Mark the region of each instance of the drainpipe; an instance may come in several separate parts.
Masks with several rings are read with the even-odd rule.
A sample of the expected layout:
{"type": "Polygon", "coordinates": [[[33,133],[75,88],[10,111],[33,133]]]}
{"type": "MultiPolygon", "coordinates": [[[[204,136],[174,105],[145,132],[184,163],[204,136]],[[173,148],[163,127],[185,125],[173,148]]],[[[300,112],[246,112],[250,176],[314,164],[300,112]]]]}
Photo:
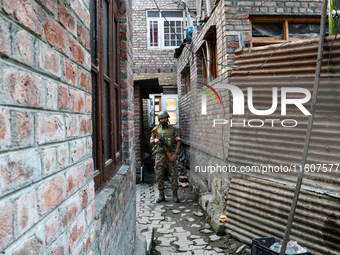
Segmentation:
{"type": "Polygon", "coordinates": [[[300,169],[296,185],[292,204],[286,228],[282,245],[280,255],[285,255],[285,253],[290,234],[296,208],[301,187],[308,150],[311,136],[314,117],[318,90],[320,78],[322,63],[324,42],[325,36],[325,32],[327,13],[327,0],[323,0],[320,28],[319,45],[318,50],[317,63],[313,91],[310,114],[307,129],[304,147],[301,163],[300,169]]]}

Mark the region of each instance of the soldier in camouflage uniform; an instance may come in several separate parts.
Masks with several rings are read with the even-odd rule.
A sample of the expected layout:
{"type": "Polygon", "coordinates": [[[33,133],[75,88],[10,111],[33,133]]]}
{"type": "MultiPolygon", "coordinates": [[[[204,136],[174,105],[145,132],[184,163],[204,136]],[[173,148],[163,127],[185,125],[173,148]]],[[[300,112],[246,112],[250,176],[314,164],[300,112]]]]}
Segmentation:
{"type": "Polygon", "coordinates": [[[169,114],[165,111],[161,111],[158,115],[158,119],[160,124],[155,126],[162,138],[163,137],[167,144],[169,148],[172,155],[171,160],[168,157],[165,151],[164,147],[161,146],[161,142],[152,132],[150,140],[150,144],[155,146],[152,147],[153,155],[155,154],[155,169],[157,185],[159,190],[160,195],[156,202],[159,203],[165,201],[164,188],[164,179],[165,171],[168,170],[168,173],[171,178],[171,184],[173,191],[173,201],[177,203],[179,202],[177,193],[178,187],[178,174],[177,170],[176,161],[180,146],[180,138],[178,134],[178,130],[172,125],[168,123],[169,114]]]}

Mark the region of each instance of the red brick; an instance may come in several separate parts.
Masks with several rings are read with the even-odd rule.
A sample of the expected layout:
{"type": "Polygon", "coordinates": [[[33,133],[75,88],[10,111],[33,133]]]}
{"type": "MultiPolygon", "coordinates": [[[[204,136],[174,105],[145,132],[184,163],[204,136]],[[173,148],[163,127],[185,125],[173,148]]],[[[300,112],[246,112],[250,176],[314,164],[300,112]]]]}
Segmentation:
{"type": "Polygon", "coordinates": [[[93,145],[92,142],[92,138],[88,138],[87,141],[87,153],[90,155],[92,155],[92,148],[93,150],[92,145],[93,145]]]}
{"type": "Polygon", "coordinates": [[[44,177],[50,175],[58,170],[57,165],[56,152],[56,148],[52,147],[53,148],[47,148],[42,151],[43,172],[43,175],[44,177]]]}
{"type": "Polygon", "coordinates": [[[59,168],[63,169],[69,165],[69,153],[68,144],[64,144],[59,147],[58,148],[58,162],[59,168]]]}
{"type": "Polygon", "coordinates": [[[66,115],[65,119],[66,121],[66,125],[67,137],[74,137],[79,136],[79,131],[78,116],[76,115],[66,115]]]}
{"type": "Polygon", "coordinates": [[[83,92],[70,89],[70,95],[71,111],[76,112],[83,112],[85,111],[85,107],[84,94],[83,92]]]}
{"type": "Polygon", "coordinates": [[[89,249],[90,241],[90,237],[87,237],[85,240],[84,247],[85,245],[85,254],[87,254],[89,249]]]}
{"type": "Polygon", "coordinates": [[[89,10],[88,12],[86,9],[85,14],[85,22],[87,29],[90,29],[91,22],[89,10]]]}
{"type": "Polygon", "coordinates": [[[92,133],[92,123],[91,118],[87,116],[83,116],[82,118],[81,116],[80,125],[80,136],[82,136],[91,135],[92,133]]]}
{"type": "Polygon", "coordinates": [[[86,177],[85,181],[86,181],[92,177],[93,175],[94,168],[93,165],[93,159],[88,160],[85,164],[85,179],[86,177]]]}
{"type": "Polygon", "coordinates": [[[42,2],[46,7],[49,11],[50,10],[53,14],[54,12],[54,0],[43,0],[42,2]]]}
{"type": "Polygon", "coordinates": [[[85,90],[89,92],[91,92],[92,88],[91,80],[91,76],[87,73],[80,69],[79,70],[80,81],[79,82],[81,87],[85,90]]]}
{"type": "Polygon", "coordinates": [[[46,38],[49,43],[66,54],[68,54],[68,49],[67,36],[65,31],[57,22],[50,18],[46,15],[45,20],[45,25],[44,29],[46,38]]]}
{"type": "Polygon", "coordinates": [[[64,175],[61,175],[52,180],[48,181],[40,186],[38,190],[38,200],[40,211],[40,215],[44,215],[45,214],[64,200],[66,196],[66,183],[64,175]]]}
{"type": "Polygon", "coordinates": [[[28,238],[26,238],[22,240],[11,254],[12,255],[34,254],[37,255],[43,254],[44,246],[44,241],[35,234],[34,234],[28,238]],[[29,254],[28,252],[29,250],[29,254]]]}
{"type": "Polygon", "coordinates": [[[56,110],[58,109],[58,85],[55,83],[51,81],[48,81],[47,84],[47,94],[46,105],[47,109],[56,110]]]}
{"type": "Polygon", "coordinates": [[[84,14],[82,4],[83,3],[78,0],[71,0],[71,6],[72,8],[77,14],[81,19],[82,20],[83,20],[83,16],[84,14]]]}
{"type": "Polygon", "coordinates": [[[68,181],[67,194],[69,195],[80,188],[84,185],[84,166],[82,165],[80,166],[74,167],[70,169],[67,173],[67,183],[68,181]]]}
{"type": "Polygon", "coordinates": [[[82,203],[82,209],[85,209],[87,206],[89,201],[88,196],[88,188],[87,188],[84,190],[83,191],[81,195],[82,203]]]}
{"type": "Polygon", "coordinates": [[[62,238],[57,242],[53,244],[52,244],[49,255],[67,255],[68,253],[68,242],[67,237],[65,234],[63,238],[62,238]]]}
{"type": "Polygon", "coordinates": [[[322,6],[322,3],[310,3],[310,7],[319,8],[323,7],[322,6]]]}
{"type": "Polygon", "coordinates": [[[56,239],[59,233],[60,225],[60,223],[58,211],[56,211],[52,213],[52,214],[46,222],[46,238],[45,240],[47,245],[49,244],[56,239]]]}
{"type": "Polygon", "coordinates": [[[2,250],[9,245],[12,240],[13,236],[13,222],[14,208],[11,202],[2,202],[4,201],[0,202],[0,250],[2,250]]]}
{"type": "Polygon", "coordinates": [[[85,144],[86,139],[79,139],[70,143],[70,147],[71,151],[70,154],[72,162],[75,163],[77,162],[85,156],[86,152],[86,142],[85,144]]]}
{"type": "Polygon", "coordinates": [[[34,62],[34,37],[24,30],[20,30],[17,34],[17,37],[16,50],[20,60],[28,64],[33,64],[34,62]]]}
{"type": "Polygon", "coordinates": [[[1,53],[8,56],[11,54],[11,41],[9,28],[9,24],[6,23],[2,17],[0,17],[0,45],[1,45],[0,49],[0,53],[1,53]]]}
{"type": "Polygon", "coordinates": [[[62,24],[73,34],[76,35],[76,26],[75,19],[72,14],[68,11],[63,3],[61,3],[58,5],[59,9],[59,19],[62,24]]]}
{"type": "Polygon", "coordinates": [[[2,157],[0,161],[0,189],[2,193],[19,188],[39,179],[41,171],[41,161],[40,156],[37,151],[33,150],[27,150],[18,152],[13,152],[7,157],[2,157]]]}
{"type": "MultiPolygon", "coordinates": [[[[93,201],[93,203],[89,205],[86,211],[87,219],[87,225],[89,226],[93,220],[94,218],[95,208],[95,204],[93,201]]],[[[95,224],[91,225],[94,226],[93,228],[92,226],[91,233],[91,243],[95,238],[95,233],[92,233],[93,232],[97,230],[92,231],[94,230],[92,229],[96,229],[95,228],[95,224]]]]}
{"type": "Polygon", "coordinates": [[[77,216],[79,211],[80,211],[80,201],[78,196],[74,196],[65,203],[67,204],[62,207],[64,208],[61,208],[62,223],[63,229],[66,229],[69,225],[76,217],[77,216]]]}
{"type": "Polygon", "coordinates": [[[82,28],[84,27],[80,25],[78,25],[77,33],[78,37],[83,44],[84,44],[86,48],[90,49],[90,36],[86,29],[82,28]]]}
{"type": "Polygon", "coordinates": [[[248,19],[249,18],[249,14],[236,14],[235,17],[237,19],[248,19]]]}
{"type": "Polygon", "coordinates": [[[69,108],[69,97],[68,86],[64,85],[60,85],[59,92],[59,109],[64,110],[70,109],[69,108]]]}
{"type": "Polygon", "coordinates": [[[70,37],[70,47],[72,54],[73,58],[80,64],[84,64],[85,62],[85,55],[81,45],[74,40],[74,39],[70,37]]]}
{"type": "Polygon", "coordinates": [[[35,190],[34,190],[29,193],[22,196],[16,201],[17,211],[17,235],[21,235],[36,223],[38,219],[37,204],[35,190]]]}
{"type": "Polygon", "coordinates": [[[263,6],[275,6],[278,4],[275,2],[265,2],[264,1],[263,6]]]}
{"type": "Polygon", "coordinates": [[[89,184],[89,201],[92,201],[94,199],[95,195],[95,185],[93,179],[89,184]]]}
{"type": "Polygon", "coordinates": [[[74,85],[76,84],[77,76],[77,66],[71,62],[67,60],[64,60],[64,76],[66,81],[73,84],[74,85]]]}
{"type": "Polygon", "coordinates": [[[10,110],[6,109],[0,109],[0,150],[2,150],[10,147],[11,143],[11,137],[10,118],[10,110]]]}
{"type": "Polygon", "coordinates": [[[3,6],[6,13],[11,14],[14,12],[16,17],[21,23],[32,31],[39,35],[42,35],[43,27],[43,10],[35,1],[31,0],[4,0],[3,2],[3,6]]]}
{"type": "Polygon", "coordinates": [[[286,6],[292,7],[293,6],[299,7],[300,5],[300,3],[298,2],[286,2],[286,6]]]}
{"type": "Polygon", "coordinates": [[[42,113],[38,113],[37,126],[37,140],[38,144],[43,144],[49,142],[60,141],[65,139],[65,125],[64,120],[62,115],[47,115],[42,113]]]}
{"type": "Polygon", "coordinates": [[[57,77],[61,77],[61,71],[60,58],[60,54],[56,51],[46,46],[48,45],[42,44],[40,47],[40,68],[41,68],[48,72],[57,76],[57,77]]]}
{"type": "Polygon", "coordinates": [[[17,145],[22,146],[24,146],[33,145],[34,141],[34,118],[32,114],[23,112],[17,112],[16,115],[16,129],[17,133],[16,140],[17,145]]]}
{"type": "Polygon", "coordinates": [[[91,113],[92,111],[92,96],[86,96],[86,111],[87,113],[91,113]]]}
{"type": "Polygon", "coordinates": [[[69,233],[69,251],[72,252],[78,242],[83,234],[85,229],[85,220],[84,213],[82,213],[75,223],[71,226],[69,233]]]}
{"type": "Polygon", "coordinates": [[[41,108],[45,105],[45,85],[43,81],[40,77],[32,75],[26,72],[22,72],[13,68],[4,70],[4,102],[8,104],[17,104],[41,108]]]}

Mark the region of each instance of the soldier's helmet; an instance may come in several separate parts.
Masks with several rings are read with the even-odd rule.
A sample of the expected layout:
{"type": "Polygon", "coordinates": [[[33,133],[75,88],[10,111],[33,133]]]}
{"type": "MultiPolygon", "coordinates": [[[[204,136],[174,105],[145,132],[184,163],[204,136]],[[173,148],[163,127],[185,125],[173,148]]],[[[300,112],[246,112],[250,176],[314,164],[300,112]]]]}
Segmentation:
{"type": "Polygon", "coordinates": [[[166,117],[170,118],[169,114],[167,113],[169,112],[164,111],[160,111],[158,114],[158,120],[162,119],[162,118],[166,117]]]}

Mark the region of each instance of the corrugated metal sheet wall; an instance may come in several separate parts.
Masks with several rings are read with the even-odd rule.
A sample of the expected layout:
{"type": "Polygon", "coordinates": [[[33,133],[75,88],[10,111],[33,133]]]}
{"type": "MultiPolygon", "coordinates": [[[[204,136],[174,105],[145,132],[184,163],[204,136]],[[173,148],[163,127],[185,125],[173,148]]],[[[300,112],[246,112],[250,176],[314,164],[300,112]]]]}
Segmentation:
{"type": "MultiPolygon", "coordinates": [[[[245,116],[233,116],[233,121],[239,122],[246,121],[246,126],[236,125],[231,128],[228,164],[237,166],[286,165],[291,169],[300,163],[305,138],[308,119],[296,106],[287,106],[287,115],[282,117],[280,104],[281,100],[280,87],[302,87],[312,91],[314,80],[317,53],[318,41],[314,39],[301,42],[296,42],[285,45],[262,67],[254,70],[233,70],[232,74],[231,83],[239,87],[247,96],[247,87],[253,87],[253,104],[256,109],[269,109],[272,105],[272,87],[278,87],[278,108],[272,115],[264,116],[256,116],[248,111],[245,116]],[[266,121],[264,126],[256,128],[247,125],[249,119],[276,119],[272,128],[272,121],[266,121]],[[282,127],[280,123],[284,119],[295,119],[298,123],[297,127],[291,128],[282,127]]],[[[299,209],[296,217],[297,221],[293,227],[293,237],[309,248],[315,254],[340,254],[340,211],[340,167],[335,171],[335,166],[331,169],[329,164],[340,164],[340,39],[335,40],[328,66],[329,50],[334,37],[328,37],[325,46],[322,74],[311,141],[307,160],[307,164],[314,164],[317,170],[306,172],[303,184],[304,197],[299,203],[299,209]],[[327,164],[327,170],[320,168],[318,164],[327,164]]],[[[275,236],[282,239],[284,228],[286,223],[293,194],[292,185],[296,183],[297,173],[292,171],[285,173],[245,173],[232,180],[228,200],[228,225],[229,231],[234,237],[244,238],[248,241],[255,236],[275,236]]],[[[272,46],[253,48],[251,53],[244,51],[237,52],[235,66],[246,67],[254,67],[263,63],[277,46],[272,46]]],[[[259,121],[253,121],[251,125],[259,125],[259,121]]],[[[297,94],[292,94],[288,98],[296,98],[297,94]]],[[[305,104],[306,108],[310,110],[310,104],[305,104]]]]}

